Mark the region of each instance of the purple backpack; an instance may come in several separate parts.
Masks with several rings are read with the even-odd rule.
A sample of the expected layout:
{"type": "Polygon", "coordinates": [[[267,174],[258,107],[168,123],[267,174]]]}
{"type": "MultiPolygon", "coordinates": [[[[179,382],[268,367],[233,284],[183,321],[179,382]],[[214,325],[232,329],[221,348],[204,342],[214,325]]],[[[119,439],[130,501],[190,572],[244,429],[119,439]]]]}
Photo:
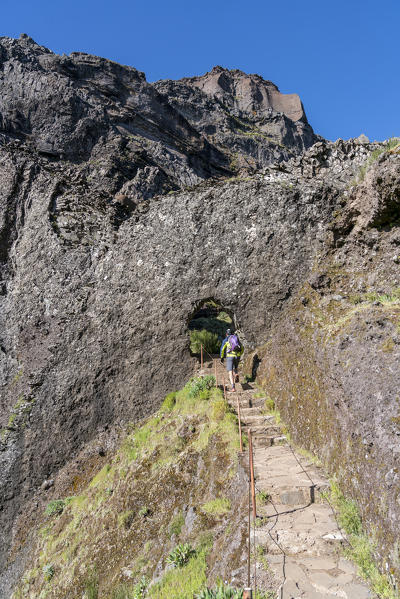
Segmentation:
{"type": "Polygon", "coordinates": [[[230,348],[229,352],[230,351],[232,352],[238,350],[236,349],[240,349],[240,343],[238,338],[237,335],[231,335],[228,340],[228,341],[230,348]]]}

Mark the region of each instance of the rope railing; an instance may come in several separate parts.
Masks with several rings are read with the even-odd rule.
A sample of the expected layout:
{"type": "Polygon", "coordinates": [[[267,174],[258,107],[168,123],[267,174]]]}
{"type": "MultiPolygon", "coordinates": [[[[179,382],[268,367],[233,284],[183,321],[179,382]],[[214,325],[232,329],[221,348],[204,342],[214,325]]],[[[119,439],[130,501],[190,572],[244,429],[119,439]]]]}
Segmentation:
{"type": "MultiPolygon", "coordinates": [[[[249,599],[256,598],[257,594],[257,579],[256,540],[256,534],[255,536],[257,514],[255,484],[252,434],[251,429],[248,432],[248,458],[249,476],[248,483],[249,491],[248,514],[248,557],[247,580],[247,587],[243,589],[243,599],[249,599]],[[253,542],[254,564],[254,596],[251,586],[251,519],[253,526],[253,542]]],[[[204,369],[204,359],[205,355],[209,356],[213,363],[214,374],[216,383],[216,387],[218,387],[217,365],[218,359],[211,355],[201,344],[200,359],[202,372],[204,369]]],[[[242,430],[240,402],[238,394],[236,394],[237,409],[238,421],[240,453],[243,454],[243,445],[242,430]]],[[[227,393],[226,378],[222,376],[222,382],[224,398],[227,402],[227,393]]]]}

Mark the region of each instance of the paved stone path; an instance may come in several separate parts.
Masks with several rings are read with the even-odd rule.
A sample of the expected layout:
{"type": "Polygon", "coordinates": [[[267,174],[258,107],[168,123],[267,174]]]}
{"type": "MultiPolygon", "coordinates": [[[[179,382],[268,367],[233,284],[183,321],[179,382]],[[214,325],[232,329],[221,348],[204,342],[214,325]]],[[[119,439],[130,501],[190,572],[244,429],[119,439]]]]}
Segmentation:
{"type": "MultiPolygon", "coordinates": [[[[264,559],[257,564],[257,571],[262,569],[265,559],[281,584],[277,597],[281,599],[372,599],[376,597],[356,574],[356,567],[341,555],[340,547],[347,542],[338,526],[333,510],[320,494],[330,486],[322,471],[306,458],[293,451],[272,415],[268,415],[264,410],[265,398],[255,399],[252,385],[238,383],[236,387],[237,393],[227,394],[228,401],[236,411],[238,397],[241,409],[241,421],[245,432],[251,427],[254,449],[254,464],[257,491],[267,493],[270,499],[263,505],[257,504],[257,513],[260,525],[255,528],[256,543],[264,554],[264,559]]],[[[228,381],[227,373],[217,359],[217,374],[220,386],[224,378],[228,381]]],[[[215,363],[210,360],[204,363],[204,374],[214,374],[215,363]]]]}

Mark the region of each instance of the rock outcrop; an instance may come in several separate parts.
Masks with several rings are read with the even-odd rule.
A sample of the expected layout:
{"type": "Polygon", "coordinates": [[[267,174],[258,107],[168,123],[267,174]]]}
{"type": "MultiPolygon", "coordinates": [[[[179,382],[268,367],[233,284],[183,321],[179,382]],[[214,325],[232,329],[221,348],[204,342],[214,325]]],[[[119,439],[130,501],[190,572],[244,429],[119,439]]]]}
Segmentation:
{"type": "MultiPolygon", "coordinates": [[[[378,289],[389,294],[398,279],[398,262],[392,259],[398,252],[398,155],[385,155],[363,182],[366,195],[351,182],[377,145],[357,141],[330,143],[315,138],[297,98],[284,98],[273,85],[256,76],[216,69],[202,78],[149,84],[140,72],[100,58],[77,53],[61,58],[26,37],[0,40],[0,262],[0,363],[1,409],[0,494],[2,498],[0,558],[3,569],[11,546],[18,553],[26,507],[37,489],[99,434],[106,437],[119,422],[135,421],[157,409],[165,393],[179,386],[191,372],[187,323],[204,299],[213,298],[233,314],[249,348],[267,339],[270,330],[280,335],[273,358],[284,382],[294,380],[290,361],[281,369],[279,352],[286,339],[294,353],[296,335],[291,339],[292,324],[305,315],[290,311],[297,301],[311,301],[304,289],[307,280],[318,297],[331,280],[336,294],[378,289]],[[369,204],[361,205],[367,194],[377,194],[372,216],[368,216],[369,204]],[[332,278],[347,263],[347,278],[332,278]]],[[[390,364],[384,389],[396,389],[396,350],[381,365],[390,364]]],[[[17,577],[18,558],[4,576],[3,595],[17,577]]],[[[354,386],[345,408],[357,412],[359,387],[354,386]]],[[[360,350],[353,367],[362,359],[370,363],[360,350]]],[[[388,446],[383,444],[379,454],[384,460],[388,446]]],[[[398,507],[392,501],[391,507],[399,522],[398,507]]],[[[387,401],[394,419],[393,397],[387,401]]],[[[375,393],[369,396],[371,405],[378,400],[375,393]]]]}
{"type": "Polygon", "coordinates": [[[0,81],[0,130],[3,139],[15,138],[43,155],[87,165],[85,175],[91,177],[91,183],[101,178],[106,193],[126,197],[128,204],[161,193],[198,183],[207,178],[235,173],[241,167],[253,170],[270,162],[282,160],[307,148],[317,139],[307,121],[299,99],[296,95],[285,96],[271,83],[257,76],[248,76],[241,72],[217,68],[205,76],[189,80],[148,83],[141,71],[77,51],[68,56],[58,56],[23,34],[20,39],[0,38],[0,62],[2,74],[0,81]]]}

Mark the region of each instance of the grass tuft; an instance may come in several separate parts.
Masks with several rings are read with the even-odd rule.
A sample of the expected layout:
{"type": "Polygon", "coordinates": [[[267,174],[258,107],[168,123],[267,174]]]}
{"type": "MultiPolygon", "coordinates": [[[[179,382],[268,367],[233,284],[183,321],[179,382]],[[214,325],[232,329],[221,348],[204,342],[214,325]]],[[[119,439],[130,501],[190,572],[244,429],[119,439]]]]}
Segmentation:
{"type": "Polygon", "coordinates": [[[151,586],[148,590],[148,595],[149,599],[170,599],[174,597],[181,599],[193,599],[194,595],[200,592],[206,585],[206,571],[207,567],[205,551],[200,551],[190,559],[187,564],[180,568],[175,568],[166,572],[161,581],[151,586]]]}
{"type": "Polygon", "coordinates": [[[387,575],[380,572],[374,555],[376,547],[374,542],[363,531],[361,519],[357,505],[352,499],[345,498],[338,485],[335,479],[330,482],[331,486],[330,500],[336,509],[339,523],[349,536],[349,546],[345,551],[345,556],[355,562],[358,567],[358,571],[361,576],[368,581],[373,591],[382,599],[398,599],[398,593],[393,587],[387,575]]]}
{"type": "Polygon", "coordinates": [[[205,503],[201,506],[201,510],[208,515],[214,516],[218,517],[224,515],[230,511],[231,505],[230,501],[226,498],[218,498],[205,503]]]}

